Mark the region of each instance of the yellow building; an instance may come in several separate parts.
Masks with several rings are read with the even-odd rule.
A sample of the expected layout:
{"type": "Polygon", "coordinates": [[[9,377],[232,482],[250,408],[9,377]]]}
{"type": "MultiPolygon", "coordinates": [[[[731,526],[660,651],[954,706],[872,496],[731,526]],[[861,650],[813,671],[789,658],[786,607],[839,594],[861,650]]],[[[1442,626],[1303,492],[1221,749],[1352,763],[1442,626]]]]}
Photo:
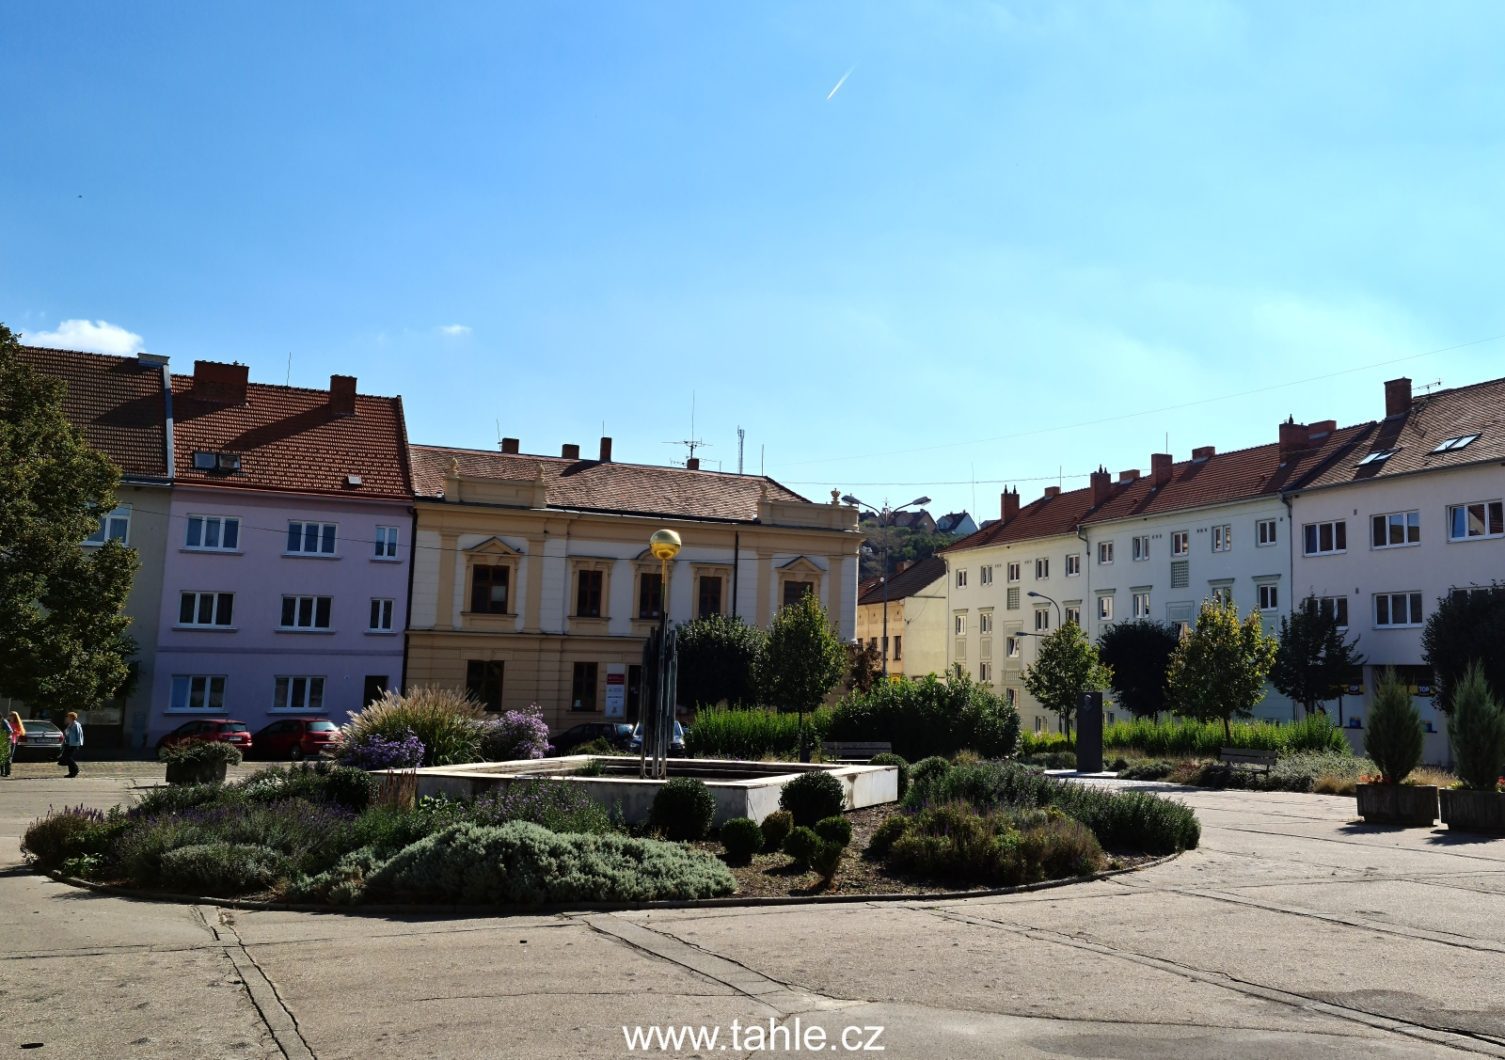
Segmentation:
{"type": "Polygon", "coordinates": [[[935,555],[900,571],[890,578],[886,593],[888,617],[886,634],[884,626],[885,590],[880,578],[864,583],[858,602],[856,628],[858,642],[886,654],[889,675],[906,674],[921,676],[931,673],[944,674],[946,670],[946,637],[947,601],[945,560],[935,555]]]}
{"type": "Polygon", "coordinates": [[[684,546],[669,570],[668,616],[671,623],[722,612],[765,627],[779,608],[807,591],[817,594],[844,641],[854,638],[860,534],[853,508],[810,502],[768,478],[673,467],[613,463],[610,439],[603,438],[598,460],[581,460],[578,446],[564,446],[561,457],[520,454],[516,439],[503,439],[501,452],[412,445],[416,522],[407,666],[407,683],[469,688],[489,709],[512,709],[537,702],[555,732],[581,721],[636,718],[643,642],[658,622],[664,599],[659,564],[647,550],[651,532],[664,526],[679,533],[684,546]]]}

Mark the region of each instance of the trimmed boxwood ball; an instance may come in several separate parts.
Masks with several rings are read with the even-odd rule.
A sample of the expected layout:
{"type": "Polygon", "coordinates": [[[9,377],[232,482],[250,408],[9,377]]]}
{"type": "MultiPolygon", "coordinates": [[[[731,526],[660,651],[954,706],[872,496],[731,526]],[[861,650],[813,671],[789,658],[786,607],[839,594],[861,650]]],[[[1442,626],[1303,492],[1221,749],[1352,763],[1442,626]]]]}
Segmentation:
{"type": "Polygon", "coordinates": [[[898,770],[898,781],[897,798],[902,799],[907,792],[910,780],[910,770],[909,763],[902,757],[889,751],[875,755],[871,758],[869,764],[877,766],[895,766],[898,770]]]}
{"type": "Polygon", "coordinates": [[[757,823],[746,817],[729,819],[722,827],[720,837],[726,852],[726,859],[730,864],[746,865],[762,847],[764,842],[764,833],[757,823]]]}
{"type": "Polygon", "coordinates": [[[945,758],[938,756],[932,756],[921,760],[913,765],[909,772],[909,786],[914,787],[922,787],[926,784],[947,773],[951,768],[951,763],[945,758]]]}
{"type": "Polygon", "coordinates": [[[776,852],[782,849],[783,844],[794,828],[793,815],[786,811],[780,810],[768,815],[761,824],[764,851],[776,852]]]}
{"type": "Polygon", "coordinates": [[[824,884],[829,885],[835,876],[840,864],[845,845],[832,841],[822,841],[811,860],[811,866],[820,876],[824,884]]]}
{"type": "Polygon", "coordinates": [[[702,839],[709,833],[715,814],[715,801],[707,786],[697,778],[679,777],[669,780],[655,796],[651,811],[650,823],[671,840],[689,841],[702,839]]]}
{"type": "Polygon", "coordinates": [[[785,785],[780,796],[780,807],[792,813],[795,826],[810,826],[824,818],[841,814],[845,806],[845,792],[842,783],[827,770],[815,770],[803,773],[785,785]]]}
{"type": "Polygon", "coordinates": [[[800,826],[795,828],[784,841],[782,851],[792,859],[796,867],[804,869],[809,867],[812,860],[823,842],[812,828],[800,826]]]}
{"type": "Polygon", "coordinates": [[[841,816],[831,816],[820,820],[814,827],[814,831],[823,841],[835,843],[844,848],[851,843],[852,831],[851,823],[845,818],[841,816]]]}
{"type": "Polygon", "coordinates": [[[896,814],[885,819],[873,834],[866,849],[866,855],[871,858],[881,859],[886,858],[895,842],[904,837],[909,830],[910,818],[903,814],[896,814]]]}

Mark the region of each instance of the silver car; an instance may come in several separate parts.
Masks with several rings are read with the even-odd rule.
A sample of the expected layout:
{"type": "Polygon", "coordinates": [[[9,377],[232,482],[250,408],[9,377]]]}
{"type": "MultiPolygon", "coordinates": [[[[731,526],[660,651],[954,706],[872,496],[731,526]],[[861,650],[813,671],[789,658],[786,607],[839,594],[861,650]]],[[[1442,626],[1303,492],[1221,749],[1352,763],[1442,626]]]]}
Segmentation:
{"type": "Polygon", "coordinates": [[[16,746],[16,759],[29,758],[56,757],[62,747],[64,738],[62,730],[50,721],[38,719],[21,719],[25,733],[16,746]]]}

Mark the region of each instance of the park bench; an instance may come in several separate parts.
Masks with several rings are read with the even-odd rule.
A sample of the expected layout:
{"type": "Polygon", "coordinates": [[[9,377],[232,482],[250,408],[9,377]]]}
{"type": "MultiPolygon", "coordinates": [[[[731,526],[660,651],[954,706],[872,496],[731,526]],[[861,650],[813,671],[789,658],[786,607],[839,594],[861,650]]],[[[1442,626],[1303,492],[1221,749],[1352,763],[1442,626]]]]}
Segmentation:
{"type": "Polygon", "coordinates": [[[1277,758],[1277,752],[1251,749],[1222,747],[1218,758],[1221,763],[1233,766],[1247,766],[1267,774],[1277,758]]]}
{"type": "Polygon", "coordinates": [[[827,761],[849,763],[867,763],[874,755],[892,752],[892,744],[887,741],[830,741],[821,743],[823,756],[827,761]]]}

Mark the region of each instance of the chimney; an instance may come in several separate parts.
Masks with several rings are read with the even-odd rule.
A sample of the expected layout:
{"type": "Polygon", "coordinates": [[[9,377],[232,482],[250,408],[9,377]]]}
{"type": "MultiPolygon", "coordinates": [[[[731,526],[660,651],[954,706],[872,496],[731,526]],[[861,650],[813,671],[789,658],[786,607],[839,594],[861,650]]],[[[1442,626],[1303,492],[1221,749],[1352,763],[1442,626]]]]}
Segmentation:
{"type": "Polygon", "coordinates": [[[1337,424],[1336,420],[1322,420],[1308,425],[1308,435],[1309,441],[1315,441],[1332,434],[1336,431],[1337,424]]]}
{"type": "Polygon", "coordinates": [[[700,468],[700,459],[697,457],[691,457],[687,459],[685,466],[687,470],[698,471],[700,468]]]}
{"type": "Polygon", "coordinates": [[[514,455],[519,454],[520,450],[520,439],[513,437],[505,437],[501,439],[500,448],[502,453],[514,455]]]}
{"type": "Polygon", "coordinates": [[[1095,507],[1105,502],[1110,495],[1112,479],[1111,475],[1105,468],[1100,465],[1099,469],[1090,475],[1092,505],[1095,507]]]}
{"type": "Polygon", "coordinates": [[[137,355],[137,360],[139,365],[144,368],[160,368],[169,364],[169,359],[167,355],[154,354],[144,351],[139,351],[137,355]]]}
{"type": "Polygon", "coordinates": [[[331,375],[329,405],[332,412],[338,416],[352,416],[356,414],[356,391],[357,381],[356,377],[345,375],[331,375]]]}
{"type": "Polygon", "coordinates": [[[1059,496],[1062,491],[1060,486],[1049,486],[1044,489],[1043,496],[1046,499],[1050,499],[1059,496]]]}
{"type": "Polygon", "coordinates": [[[1157,453],[1151,455],[1151,472],[1153,485],[1157,487],[1162,486],[1169,482],[1172,473],[1173,459],[1172,454],[1164,453],[1157,453]]]}
{"type": "Polygon", "coordinates": [[[1216,454],[1215,446],[1205,446],[1193,449],[1191,454],[1194,461],[1204,461],[1210,458],[1216,454]]]}
{"type": "Polygon", "coordinates": [[[1386,419],[1405,414],[1410,410],[1412,402],[1411,379],[1406,377],[1396,379],[1385,382],[1386,419]]]}
{"type": "Polygon", "coordinates": [[[1119,479],[1119,483],[1130,483],[1137,480],[1140,476],[1140,469],[1128,469],[1120,472],[1119,479]]]}
{"type": "Polygon", "coordinates": [[[578,444],[567,443],[562,446],[561,455],[563,459],[579,460],[580,456],[580,448],[578,444]]]}
{"type": "Polygon", "coordinates": [[[204,401],[225,404],[244,404],[246,400],[248,377],[248,367],[244,365],[205,361],[195,361],[193,377],[193,396],[204,401]]]}
{"type": "Polygon", "coordinates": [[[1020,508],[1020,498],[1017,490],[1006,489],[1001,496],[1001,519],[1005,523],[1017,516],[1020,508]]]}
{"type": "Polygon", "coordinates": [[[600,439],[599,461],[603,463],[611,462],[612,458],[612,438],[604,436],[600,439]]]}
{"type": "Polygon", "coordinates": [[[1310,430],[1308,426],[1295,423],[1293,418],[1279,425],[1279,455],[1282,463],[1300,456],[1308,448],[1310,439],[1310,430]]]}

